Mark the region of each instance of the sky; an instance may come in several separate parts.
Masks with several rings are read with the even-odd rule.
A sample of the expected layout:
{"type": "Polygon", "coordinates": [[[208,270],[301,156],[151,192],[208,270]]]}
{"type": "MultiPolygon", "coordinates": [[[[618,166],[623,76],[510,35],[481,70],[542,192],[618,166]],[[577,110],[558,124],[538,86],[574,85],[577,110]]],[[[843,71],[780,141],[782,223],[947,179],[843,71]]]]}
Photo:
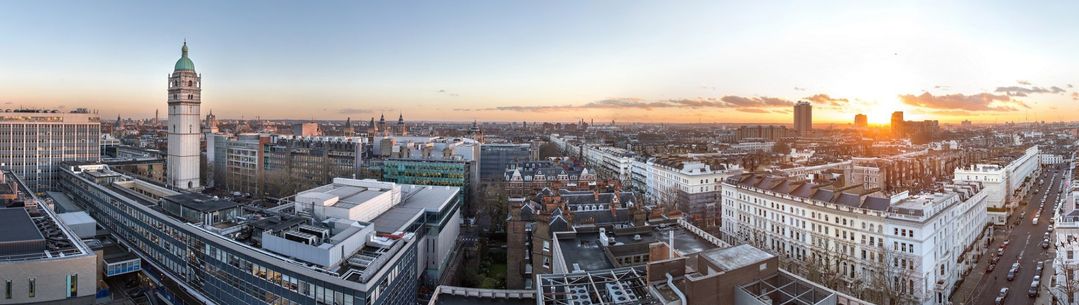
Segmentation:
{"type": "Polygon", "coordinates": [[[558,121],[710,123],[791,123],[793,102],[811,100],[816,124],[849,124],[857,112],[867,114],[871,123],[886,123],[892,111],[905,111],[907,119],[996,123],[1034,120],[1079,121],[1079,17],[1079,2],[961,1],[802,1],[783,3],[776,1],[298,1],[45,1],[0,2],[0,108],[91,108],[106,117],[152,118],[156,109],[165,117],[167,79],[186,39],[197,71],[203,75],[202,113],[213,111],[219,118],[366,119],[384,114],[392,119],[402,112],[407,120],[450,121],[558,121]]]}

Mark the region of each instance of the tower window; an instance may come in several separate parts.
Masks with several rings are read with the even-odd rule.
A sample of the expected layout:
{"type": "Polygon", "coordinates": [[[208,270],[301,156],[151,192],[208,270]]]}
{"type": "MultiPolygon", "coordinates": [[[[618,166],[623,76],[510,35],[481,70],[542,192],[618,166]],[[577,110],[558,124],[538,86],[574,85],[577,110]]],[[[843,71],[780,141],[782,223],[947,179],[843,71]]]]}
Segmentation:
{"type": "Polygon", "coordinates": [[[193,81],[188,80],[190,81],[188,81],[188,86],[193,86],[193,81]]]}
{"type": "Polygon", "coordinates": [[[191,99],[193,99],[193,95],[191,94],[189,94],[188,97],[189,101],[191,99]]]}

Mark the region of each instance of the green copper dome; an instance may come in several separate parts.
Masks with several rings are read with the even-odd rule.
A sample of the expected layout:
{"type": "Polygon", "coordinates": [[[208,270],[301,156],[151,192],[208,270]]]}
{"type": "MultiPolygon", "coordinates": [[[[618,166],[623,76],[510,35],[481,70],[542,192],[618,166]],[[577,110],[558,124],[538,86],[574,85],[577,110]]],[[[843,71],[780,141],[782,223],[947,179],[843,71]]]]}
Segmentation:
{"type": "Polygon", "coordinates": [[[182,57],[176,62],[175,66],[174,71],[194,71],[194,64],[188,56],[188,48],[185,41],[182,47],[182,57]]]}

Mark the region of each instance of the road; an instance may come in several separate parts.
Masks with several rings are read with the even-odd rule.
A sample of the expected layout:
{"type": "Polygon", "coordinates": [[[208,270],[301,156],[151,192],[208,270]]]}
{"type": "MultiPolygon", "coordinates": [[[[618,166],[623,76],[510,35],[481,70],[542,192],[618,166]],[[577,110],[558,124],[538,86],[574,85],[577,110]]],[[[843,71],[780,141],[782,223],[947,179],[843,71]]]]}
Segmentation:
{"type": "MultiPolygon", "coordinates": [[[[1035,275],[1037,261],[1045,262],[1045,271],[1041,272],[1043,277],[1040,289],[1039,300],[1048,297],[1045,288],[1049,281],[1049,276],[1055,252],[1051,249],[1042,249],[1040,245],[1047,229],[1059,196],[1065,165],[1054,167],[1045,167],[1038,178],[1046,181],[1041,185],[1034,184],[1024,200],[1028,203],[1020,206],[1015,214],[1008,219],[1011,228],[1005,238],[997,238],[990,248],[990,252],[995,252],[1006,239],[1009,243],[995,269],[981,278],[969,299],[977,300],[966,304],[993,304],[1001,288],[1007,287],[1011,290],[1004,303],[1010,305],[1035,304],[1035,298],[1028,297],[1027,293],[1035,275]],[[1021,268],[1015,280],[1009,282],[1006,278],[1011,264],[1020,261],[1021,268]],[[1025,214],[1020,225],[1014,225],[1015,219],[1025,214]],[[1043,198],[1045,199],[1044,208],[1038,213],[1043,198]],[[1033,224],[1032,218],[1040,217],[1038,224],[1033,224]]],[[[979,264],[983,273],[986,263],[979,264]]]]}

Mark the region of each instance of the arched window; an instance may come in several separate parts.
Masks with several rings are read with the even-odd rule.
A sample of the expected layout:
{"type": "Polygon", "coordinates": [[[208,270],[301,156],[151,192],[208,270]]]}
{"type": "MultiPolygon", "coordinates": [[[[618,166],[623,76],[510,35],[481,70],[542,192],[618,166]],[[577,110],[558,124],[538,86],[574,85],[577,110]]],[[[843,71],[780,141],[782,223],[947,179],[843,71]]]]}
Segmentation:
{"type": "Polygon", "coordinates": [[[193,99],[193,95],[191,94],[189,94],[188,97],[188,99],[193,99]]]}
{"type": "Polygon", "coordinates": [[[188,80],[190,81],[188,81],[188,86],[193,86],[193,81],[188,80]]]}

